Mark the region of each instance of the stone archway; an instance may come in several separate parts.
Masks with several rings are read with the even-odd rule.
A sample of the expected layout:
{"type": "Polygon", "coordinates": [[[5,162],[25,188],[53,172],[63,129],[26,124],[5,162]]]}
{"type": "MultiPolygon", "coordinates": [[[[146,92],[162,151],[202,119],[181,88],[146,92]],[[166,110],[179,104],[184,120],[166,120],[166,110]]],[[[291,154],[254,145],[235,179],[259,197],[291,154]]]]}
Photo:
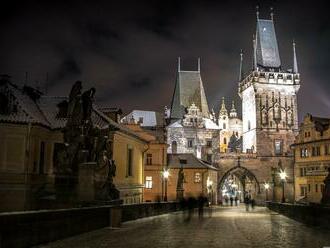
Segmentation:
{"type": "Polygon", "coordinates": [[[257,197],[260,193],[260,184],[254,173],[253,173],[245,167],[238,165],[231,168],[224,173],[219,182],[218,185],[219,198],[222,199],[226,194],[228,198],[232,194],[237,197],[242,201],[246,193],[253,195],[253,197],[257,197]],[[229,186],[235,186],[236,190],[231,187],[229,186]]]}

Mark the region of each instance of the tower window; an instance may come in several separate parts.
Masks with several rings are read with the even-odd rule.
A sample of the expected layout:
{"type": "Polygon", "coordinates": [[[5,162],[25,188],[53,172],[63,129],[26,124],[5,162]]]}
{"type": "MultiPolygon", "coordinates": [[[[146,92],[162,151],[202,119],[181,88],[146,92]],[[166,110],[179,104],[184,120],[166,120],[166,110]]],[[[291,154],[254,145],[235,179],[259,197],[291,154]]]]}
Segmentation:
{"type": "Polygon", "coordinates": [[[188,148],[192,148],[193,146],[193,139],[188,139],[187,144],[188,148]]]}
{"type": "Polygon", "coordinates": [[[275,147],[275,155],[281,155],[283,151],[283,141],[281,140],[275,140],[275,145],[274,143],[275,147]]]}
{"type": "Polygon", "coordinates": [[[223,140],[224,145],[225,144],[227,144],[227,141],[225,137],[223,140]]]}
{"type": "Polygon", "coordinates": [[[223,123],[223,129],[226,129],[226,125],[227,124],[223,123]]]}

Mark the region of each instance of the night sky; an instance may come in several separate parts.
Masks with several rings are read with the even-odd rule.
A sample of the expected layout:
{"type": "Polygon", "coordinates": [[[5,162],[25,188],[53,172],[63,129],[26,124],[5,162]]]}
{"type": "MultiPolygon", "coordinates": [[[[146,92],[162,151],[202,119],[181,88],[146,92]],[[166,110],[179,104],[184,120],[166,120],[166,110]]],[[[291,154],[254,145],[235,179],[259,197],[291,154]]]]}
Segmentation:
{"type": "MultiPolygon", "coordinates": [[[[110,1],[98,2],[92,1],[84,3],[78,1],[74,2],[46,1],[35,2],[27,1],[21,3],[12,1],[1,7],[0,26],[1,30],[0,47],[0,73],[10,74],[15,84],[23,84],[25,80],[25,72],[28,72],[28,84],[47,90],[48,95],[67,95],[73,83],[77,80],[82,80],[85,88],[96,86],[97,105],[122,108],[126,112],[133,109],[162,110],[165,105],[170,106],[175,81],[177,56],[181,56],[183,70],[193,70],[197,68],[197,58],[201,57],[201,72],[210,109],[214,107],[217,112],[222,95],[227,97],[228,103],[232,99],[239,100],[237,93],[240,48],[244,50],[244,65],[246,74],[251,68],[252,36],[255,32],[256,18],[255,11],[256,1],[162,1],[110,1]]],[[[295,38],[299,69],[302,77],[301,88],[298,95],[299,119],[308,112],[315,115],[330,116],[329,62],[330,58],[330,27],[329,12],[324,1],[262,1],[260,5],[260,18],[269,18],[269,7],[274,6],[275,25],[282,63],[285,69],[292,68],[292,40],[295,38]]]]}

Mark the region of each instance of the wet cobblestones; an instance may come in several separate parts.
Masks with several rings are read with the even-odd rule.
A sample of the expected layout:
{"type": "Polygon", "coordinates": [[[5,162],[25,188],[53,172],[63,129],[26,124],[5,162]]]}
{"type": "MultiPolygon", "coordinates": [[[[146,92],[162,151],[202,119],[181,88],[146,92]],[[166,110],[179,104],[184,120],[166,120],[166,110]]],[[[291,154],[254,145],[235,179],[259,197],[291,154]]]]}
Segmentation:
{"type": "Polygon", "coordinates": [[[182,248],[219,247],[223,248],[230,247],[263,247],[276,248],[307,247],[314,248],[330,246],[330,230],[307,226],[261,207],[249,212],[245,212],[245,208],[241,207],[215,207],[212,212],[205,211],[204,217],[201,220],[196,213],[189,222],[186,219],[186,214],[180,213],[173,213],[139,220],[126,223],[120,228],[116,229],[107,228],[87,233],[38,247],[57,248],[68,247],[93,248],[100,247],[123,248],[134,247],[138,248],[153,247],[178,247],[182,248]]]}

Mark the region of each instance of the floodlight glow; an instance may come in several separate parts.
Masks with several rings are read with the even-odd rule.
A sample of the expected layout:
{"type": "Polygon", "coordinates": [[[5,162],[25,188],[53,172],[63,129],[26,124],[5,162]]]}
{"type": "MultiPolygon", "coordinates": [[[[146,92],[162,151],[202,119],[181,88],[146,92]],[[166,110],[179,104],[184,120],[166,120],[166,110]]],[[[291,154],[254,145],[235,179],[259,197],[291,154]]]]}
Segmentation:
{"type": "Polygon", "coordinates": [[[280,177],[281,180],[285,180],[287,176],[286,172],[283,170],[282,169],[279,173],[280,177]]]}
{"type": "Polygon", "coordinates": [[[169,170],[164,169],[163,174],[163,176],[166,180],[168,178],[170,174],[169,175],[169,170]]]}
{"type": "Polygon", "coordinates": [[[271,186],[267,183],[265,183],[264,186],[267,191],[270,187],[271,186]]]}

